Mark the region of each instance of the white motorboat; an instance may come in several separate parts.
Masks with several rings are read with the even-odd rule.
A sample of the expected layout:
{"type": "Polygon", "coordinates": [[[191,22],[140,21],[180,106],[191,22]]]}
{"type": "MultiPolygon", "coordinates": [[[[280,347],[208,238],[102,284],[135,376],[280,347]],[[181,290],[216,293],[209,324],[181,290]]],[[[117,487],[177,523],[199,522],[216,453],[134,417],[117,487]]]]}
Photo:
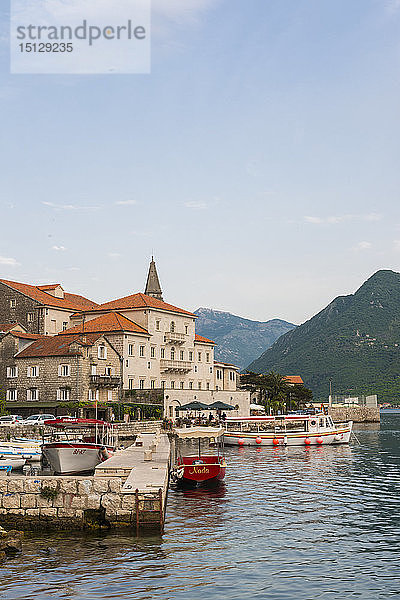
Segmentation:
{"type": "Polygon", "coordinates": [[[115,450],[117,443],[117,436],[112,424],[94,419],[70,419],[57,419],[46,421],[45,425],[55,428],[53,433],[45,436],[41,451],[56,474],[73,474],[91,471],[99,464],[111,457],[115,450]]]}
{"type": "Polygon", "coordinates": [[[41,443],[43,443],[39,440],[22,441],[12,440],[7,442],[5,441],[0,442],[0,454],[12,453],[12,455],[17,455],[25,459],[29,462],[40,462],[42,458],[41,443]]]}
{"type": "Polygon", "coordinates": [[[334,424],[331,417],[322,413],[313,415],[303,414],[293,414],[269,416],[227,417],[225,423],[224,441],[226,445],[247,446],[269,446],[273,447],[286,446],[312,446],[333,445],[349,443],[352,430],[352,422],[334,424]]]}
{"type": "Polygon", "coordinates": [[[9,466],[13,470],[17,469],[21,469],[25,464],[27,460],[19,456],[8,455],[4,455],[0,453],[0,467],[5,470],[8,470],[9,466]]]}

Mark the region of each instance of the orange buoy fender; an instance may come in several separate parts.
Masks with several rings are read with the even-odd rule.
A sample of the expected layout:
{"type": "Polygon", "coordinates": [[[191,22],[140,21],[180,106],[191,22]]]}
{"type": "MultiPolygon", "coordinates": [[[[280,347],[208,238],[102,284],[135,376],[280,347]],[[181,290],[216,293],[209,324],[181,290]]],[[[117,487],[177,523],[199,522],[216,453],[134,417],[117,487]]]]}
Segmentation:
{"type": "Polygon", "coordinates": [[[272,441],[273,445],[275,446],[279,445],[279,440],[278,438],[274,438],[272,441]]]}
{"type": "Polygon", "coordinates": [[[323,442],[323,438],[321,437],[317,437],[316,440],[317,444],[322,444],[323,442]]]}
{"type": "Polygon", "coordinates": [[[243,446],[244,445],[244,441],[243,438],[239,438],[238,440],[238,444],[239,446],[243,446]]]}
{"type": "Polygon", "coordinates": [[[257,444],[261,444],[262,442],[262,440],[260,436],[257,436],[255,440],[257,444]]]}
{"type": "Polygon", "coordinates": [[[309,438],[305,438],[304,442],[307,446],[311,444],[311,440],[309,438]]]}

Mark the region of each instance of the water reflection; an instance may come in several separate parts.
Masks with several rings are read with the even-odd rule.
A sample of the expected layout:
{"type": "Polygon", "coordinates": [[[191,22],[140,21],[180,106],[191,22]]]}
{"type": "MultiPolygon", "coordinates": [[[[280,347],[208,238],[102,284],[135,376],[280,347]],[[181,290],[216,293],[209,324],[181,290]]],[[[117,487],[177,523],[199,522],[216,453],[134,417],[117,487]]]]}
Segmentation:
{"type": "Polygon", "coordinates": [[[170,490],[165,535],[140,538],[126,534],[77,534],[26,538],[24,555],[4,564],[0,598],[7,600],[25,599],[46,600],[56,598],[78,600],[134,598],[139,600],[156,599],[215,600],[223,599],[258,600],[265,599],[316,600],[361,598],[365,600],[387,599],[398,596],[400,545],[399,475],[400,471],[400,415],[385,415],[381,423],[356,431],[360,442],[350,446],[303,448],[227,448],[228,469],[225,483],[216,489],[170,490]]]}

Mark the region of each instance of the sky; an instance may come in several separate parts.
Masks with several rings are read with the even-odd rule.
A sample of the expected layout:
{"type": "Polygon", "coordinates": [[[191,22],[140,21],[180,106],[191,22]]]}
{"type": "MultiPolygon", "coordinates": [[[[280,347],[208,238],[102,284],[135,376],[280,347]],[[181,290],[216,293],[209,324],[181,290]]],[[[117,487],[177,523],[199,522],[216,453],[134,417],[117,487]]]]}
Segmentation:
{"type": "Polygon", "coordinates": [[[400,0],[152,0],[151,67],[150,74],[66,75],[10,75],[9,44],[9,0],[1,0],[0,11],[0,278],[36,284],[60,282],[67,291],[79,293],[99,302],[143,291],[150,259],[154,255],[166,301],[190,310],[208,307],[263,321],[277,317],[300,325],[337,296],[352,293],[379,268],[400,271],[400,0]]]}

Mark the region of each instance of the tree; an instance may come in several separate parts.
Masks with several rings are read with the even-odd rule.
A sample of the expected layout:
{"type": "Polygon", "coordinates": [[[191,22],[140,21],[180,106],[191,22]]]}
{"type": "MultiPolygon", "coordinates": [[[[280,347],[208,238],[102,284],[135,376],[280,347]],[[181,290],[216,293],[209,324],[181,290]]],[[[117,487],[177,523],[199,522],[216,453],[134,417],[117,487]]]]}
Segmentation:
{"type": "Polygon", "coordinates": [[[284,376],[276,372],[272,371],[266,374],[259,374],[252,372],[248,372],[241,376],[241,387],[252,392],[257,392],[259,398],[259,402],[265,407],[267,412],[275,413],[279,411],[287,412],[294,409],[299,408],[312,401],[312,391],[301,384],[290,385],[284,376]]]}

